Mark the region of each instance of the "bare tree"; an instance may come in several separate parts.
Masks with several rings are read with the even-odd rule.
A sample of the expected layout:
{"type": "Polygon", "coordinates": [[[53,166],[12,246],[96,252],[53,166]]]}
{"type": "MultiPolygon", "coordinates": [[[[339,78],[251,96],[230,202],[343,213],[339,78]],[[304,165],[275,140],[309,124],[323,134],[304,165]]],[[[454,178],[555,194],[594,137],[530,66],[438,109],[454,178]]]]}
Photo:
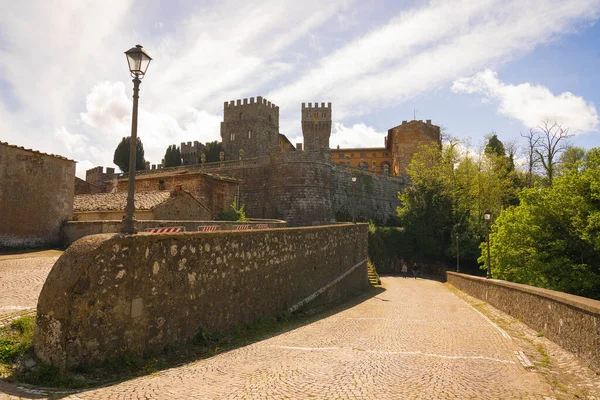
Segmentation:
{"type": "Polygon", "coordinates": [[[527,140],[527,146],[524,150],[525,155],[527,159],[527,187],[533,187],[533,173],[535,169],[539,162],[539,157],[536,152],[540,139],[535,130],[532,127],[527,134],[521,134],[521,136],[527,140]]]}
{"type": "Polygon", "coordinates": [[[544,169],[548,180],[548,184],[552,185],[553,178],[555,173],[560,154],[566,150],[569,146],[567,139],[573,135],[569,133],[569,128],[563,128],[562,125],[556,122],[551,123],[547,120],[542,121],[542,125],[537,127],[540,130],[535,133],[540,140],[539,140],[535,150],[544,169]]]}

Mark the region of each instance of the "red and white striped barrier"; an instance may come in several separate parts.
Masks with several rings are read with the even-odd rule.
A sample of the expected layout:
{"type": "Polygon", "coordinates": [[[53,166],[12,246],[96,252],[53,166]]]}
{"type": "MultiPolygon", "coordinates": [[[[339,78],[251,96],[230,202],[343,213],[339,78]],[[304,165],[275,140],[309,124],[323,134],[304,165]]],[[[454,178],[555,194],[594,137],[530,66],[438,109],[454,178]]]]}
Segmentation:
{"type": "Polygon", "coordinates": [[[184,227],[169,227],[167,228],[147,228],[144,232],[151,233],[175,233],[184,231],[184,227]]]}
{"type": "Polygon", "coordinates": [[[210,232],[220,230],[220,227],[215,225],[216,226],[200,226],[198,227],[198,231],[206,232],[210,232]]]}
{"type": "Polygon", "coordinates": [[[250,225],[235,225],[235,230],[248,230],[250,227],[250,225]]]}
{"type": "Polygon", "coordinates": [[[269,228],[268,224],[259,224],[255,227],[258,229],[267,229],[269,228]]]}

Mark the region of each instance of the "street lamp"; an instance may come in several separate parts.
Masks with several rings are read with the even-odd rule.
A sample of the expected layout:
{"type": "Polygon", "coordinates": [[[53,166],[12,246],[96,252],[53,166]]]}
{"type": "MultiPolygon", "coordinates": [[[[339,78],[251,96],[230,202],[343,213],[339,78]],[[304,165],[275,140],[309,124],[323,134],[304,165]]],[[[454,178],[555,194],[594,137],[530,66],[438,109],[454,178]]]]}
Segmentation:
{"type": "Polygon", "coordinates": [[[355,196],[354,194],[355,190],[355,184],[357,179],[355,175],[352,175],[352,179],[351,177],[352,183],[352,222],[355,223],[355,196]]]}
{"type": "Polygon", "coordinates": [[[134,215],[135,207],[134,201],[136,162],[137,132],[138,100],[139,94],[139,86],[152,59],[143,49],[141,45],[137,45],[125,52],[131,75],[134,78],[132,122],[130,142],[129,174],[127,203],[125,209],[126,214],[122,224],[121,232],[125,234],[134,234],[138,232],[135,226],[135,219],[134,215]]]}
{"type": "Polygon", "coordinates": [[[486,210],[484,214],[484,218],[487,224],[487,273],[486,278],[488,279],[492,278],[491,270],[490,253],[490,244],[489,235],[490,231],[491,213],[489,210],[486,210]]]}

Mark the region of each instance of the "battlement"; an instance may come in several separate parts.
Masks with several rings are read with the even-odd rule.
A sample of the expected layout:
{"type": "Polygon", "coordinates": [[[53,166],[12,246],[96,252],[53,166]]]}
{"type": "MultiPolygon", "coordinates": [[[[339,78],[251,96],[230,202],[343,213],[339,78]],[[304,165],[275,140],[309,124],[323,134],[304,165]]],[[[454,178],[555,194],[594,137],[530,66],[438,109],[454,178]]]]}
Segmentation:
{"type": "Polygon", "coordinates": [[[269,108],[275,109],[279,110],[279,107],[269,101],[261,96],[256,96],[256,102],[254,97],[247,98],[234,100],[224,102],[224,109],[242,107],[250,105],[263,105],[269,108]]]}
{"type": "Polygon", "coordinates": [[[314,103],[314,108],[311,102],[307,103],[309,105],[307,106],[303,101],[302,106],[302,110],[310,110],[331,109],[331,102],[328,102],[326,106],[324,102],[321,102],[321,106],[319,108],[319,103],[317,102],[314,103]]]}

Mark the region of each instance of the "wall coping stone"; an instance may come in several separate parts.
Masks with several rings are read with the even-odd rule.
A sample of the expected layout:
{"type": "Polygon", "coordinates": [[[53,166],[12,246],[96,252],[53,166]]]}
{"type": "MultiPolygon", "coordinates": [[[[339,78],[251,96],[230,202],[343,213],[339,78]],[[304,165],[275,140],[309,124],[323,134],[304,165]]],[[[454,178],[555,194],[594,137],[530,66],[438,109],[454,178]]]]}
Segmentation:
{"type": "Polygon", "coordinates": [[[600,301],[557,291],[521,284],[495,279],[489,279],[482,277],[448,271],[447,274],[456,276],[464,279],[468,279],[489,285],[495,285],[504,287],[513,290],[522,291],[539,297],[552,299],[553,300],[566,305],[584,310],[590,313],[600,316],[600,301]]]}

